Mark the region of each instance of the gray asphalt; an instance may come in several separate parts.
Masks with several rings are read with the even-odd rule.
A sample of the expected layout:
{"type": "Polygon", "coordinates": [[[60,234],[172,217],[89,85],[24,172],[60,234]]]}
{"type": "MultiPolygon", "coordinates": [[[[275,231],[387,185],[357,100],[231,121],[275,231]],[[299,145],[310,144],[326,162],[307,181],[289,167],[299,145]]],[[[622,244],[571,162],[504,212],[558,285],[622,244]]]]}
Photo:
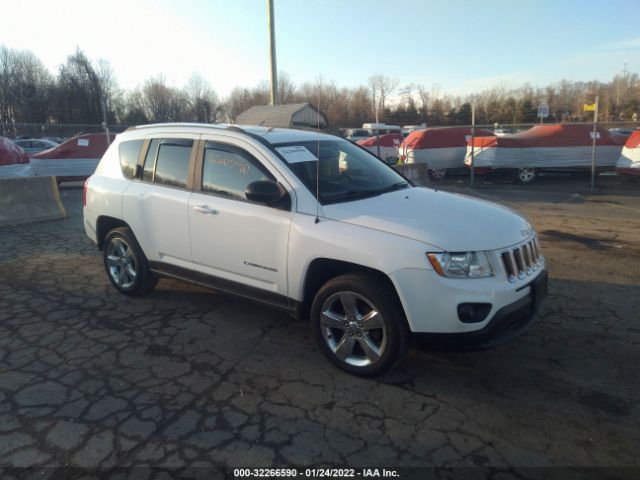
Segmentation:
{"type": "Polygon", "coordinates": [[[562,224],[580,215],[592,221],[594,207],[612,231],[624,232],[612,240],[614,246],[599,249],[553,234],[541,235],[551,273],[550,293],[536,323],[515,342],[490,351],[466,352],[413,350],[400,370],[377,380],[365,380],[342,373],[330,365],[313,344],[308,326],[260,305],[174,281],[162,280],[151,296],[127,299],[108,285],[97,250],[84,235],[81,218],[81,188],[61,188],[69,219],[0,229],[0,466],[106,467],[148,465],[177,470],[197,466],[343,465],[362,466],[640,466],[640,373],[639,281],[638,222],[634,202],[625,206],[562,195],[557,199],[518,198],[518,194],[483,194],[535,215],[537,231],[562,231],[562,224]],[[599,267],[635,269],[635,273],[597,272],[599,267]]]}

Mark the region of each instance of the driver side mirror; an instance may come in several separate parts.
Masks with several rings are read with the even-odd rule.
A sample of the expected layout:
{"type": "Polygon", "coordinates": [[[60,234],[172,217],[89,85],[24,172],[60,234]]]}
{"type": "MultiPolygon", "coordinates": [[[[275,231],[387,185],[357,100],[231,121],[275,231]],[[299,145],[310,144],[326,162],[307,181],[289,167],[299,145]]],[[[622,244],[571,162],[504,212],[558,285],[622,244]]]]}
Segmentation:
{"type": "Polygon", "coordinates": [[[250,183],[245,190],[245,197],[250,201],[267,205],[274,205],[285,196],[286,192],[280,184],[271,180],[261,180],[250,183]]]}

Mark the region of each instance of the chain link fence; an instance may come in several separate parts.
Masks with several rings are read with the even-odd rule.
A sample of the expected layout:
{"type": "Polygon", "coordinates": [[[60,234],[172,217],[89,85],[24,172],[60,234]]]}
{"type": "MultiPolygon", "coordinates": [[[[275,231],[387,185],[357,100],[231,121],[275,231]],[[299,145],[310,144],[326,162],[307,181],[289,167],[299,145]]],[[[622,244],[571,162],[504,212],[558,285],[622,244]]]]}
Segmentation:
{"type": "Polygon", "coordinates": [[[129,125],[82,124],[53,124],[31,123],[0,123],[0,135],[13,140],[20,139],[53,139],[59,143],[67,139],[81,134],[106,132],[115,133],[120,133],[129,128],[129,125]]]}
{"type": "Polygon", "coordinates": [[[340,129],[347,138],[355,133],[372,135],[368,140],[351,138],[388,162],[427,164],[430,180],[435,185],[452,185],[479,188],[520,188],[545,191],[560,191],[568,193],[591,193],[640,195],[640,130],[637,122],[593,123],[541,123],[440,126],[436,125],[403,127],[398,125],[379,126],[379,130],[360,126],[340,129]],[[401,139],[400,145],[394,138],[401,139]]]}
{"type": "MultiPolygon", "coordinates": [[[[348,128],[330,127],[326,133],[345,136],[356,131],[361,137],[350,140],[362,143],[364,135],[369,135],[369,150],[391,164],[426,164],[430,182],[435,185],[480,188],[521,188],[545,191],[560,191],[568,193],[591,193],[640,195],[640,130],[635,122],[617,123],[534,124],[437,126],[433,125],[414,125],[409,128],[394,126],[378,130],[359,126],[348,128]]],[[[0,123],[0,135],[12,139],[45,138],[60,142],[80,134],[108,132],[117,134],[127,129],[129,125],[81,124],[56,124],[0,123]]]]}

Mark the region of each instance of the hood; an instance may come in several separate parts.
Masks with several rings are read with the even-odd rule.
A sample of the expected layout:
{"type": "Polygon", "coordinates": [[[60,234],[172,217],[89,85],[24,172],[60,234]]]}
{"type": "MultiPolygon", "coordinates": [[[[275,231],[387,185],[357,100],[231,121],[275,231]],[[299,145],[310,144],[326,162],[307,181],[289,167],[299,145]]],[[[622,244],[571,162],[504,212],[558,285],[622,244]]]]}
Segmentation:
{"type": "Polygon", "coordinates": [[[465,251],[494,250],[521,242],[531,235],[532,228],[526,219],[511,209],[494,203],[462,195],[443,192],[425,188],[411,188],[356,201],[340,203],[323,206],[324,215],[330,219],[394,234],[430,244],[443,250],[452,252],[465,251]]]}

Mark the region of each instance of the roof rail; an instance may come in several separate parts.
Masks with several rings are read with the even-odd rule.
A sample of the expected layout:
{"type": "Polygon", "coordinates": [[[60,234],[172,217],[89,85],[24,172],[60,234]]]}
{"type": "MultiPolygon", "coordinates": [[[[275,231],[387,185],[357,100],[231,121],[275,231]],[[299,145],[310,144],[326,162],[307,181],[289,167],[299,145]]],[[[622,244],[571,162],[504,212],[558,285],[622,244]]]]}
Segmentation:
{"type": "MultiPolygon", "coordinates": [[[[163,123],[149,124],[130,127],[125,131],[162,127],[206,127],[213,128],[219,130],[226,130],[228,131],[242,134],[254,139],[269,148],[271,148],[271,144],[263,137],[254,133],[245,130],[237,125],[219,124],[212,124],[189,122],[174,122],[172,123],[163,123]]],[[[272,132],[272,127],[267,130],[272,132]]]]}
{"type": "Polygon", "coordinates": [[[169,127],[206,127],[218,129],[223,129],[225,128],[224,124],[212,124],[208,123],[188,122],[169,122],[165,123],[159,123],[147,124],[129,127],[126,131],[144,129],[148,128],[169,127]]]}

